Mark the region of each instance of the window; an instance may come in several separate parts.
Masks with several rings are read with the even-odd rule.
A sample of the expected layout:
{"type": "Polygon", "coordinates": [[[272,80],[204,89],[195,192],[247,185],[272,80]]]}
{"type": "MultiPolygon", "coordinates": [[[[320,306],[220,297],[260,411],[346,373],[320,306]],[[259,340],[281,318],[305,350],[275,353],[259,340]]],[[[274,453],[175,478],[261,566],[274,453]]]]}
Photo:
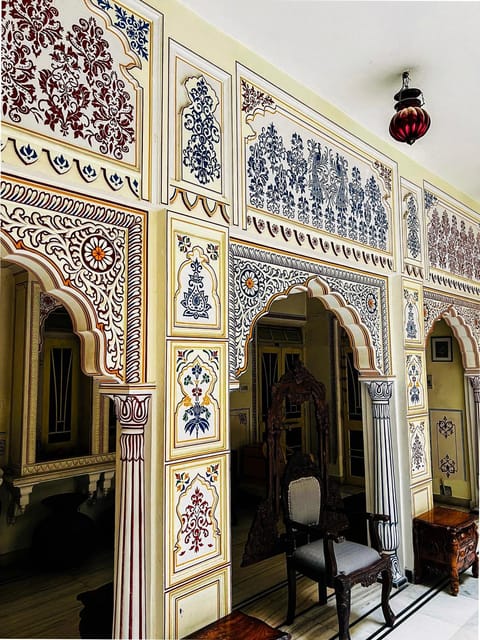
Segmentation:
{"type": "Polygon", "coordinates": [[[70,317],[64,306],[57,306],[46,318],[41,337],[39,360],[39,386],[37,420],[37,446],[36,457],[37,461],[84,455],[89,454],[91,449],[90,436],[92,420],[92,379],[84,375],[80,366],[80,340],[74,333],[70,317]]]}

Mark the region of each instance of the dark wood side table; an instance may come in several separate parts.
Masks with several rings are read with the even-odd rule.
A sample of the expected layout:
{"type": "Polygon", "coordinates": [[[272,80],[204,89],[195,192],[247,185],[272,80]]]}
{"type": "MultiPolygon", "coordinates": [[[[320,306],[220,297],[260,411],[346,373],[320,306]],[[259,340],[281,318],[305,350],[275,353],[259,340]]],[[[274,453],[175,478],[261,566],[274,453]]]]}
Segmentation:
{"type": "Polygon", "coordinates": [[[478,515],[452,509],[440,507],[435,508],[413,519],[414,550],[415,558],[414,581],[419,583],[427,569],[438,574],[447,574],[450,578],[450,588],[452,595],[457,595],[459,590],[459,573],[467,569],[471,566],[474,577],[478,578],[479,561],[477,552],[478,538],[478,515]]]}
{"type": "Polygon", "coordinates": [[[187,636],[184,640],[190,639],[191,640],[290,640],[291,636],[286,632],[274,628],[259,619],[247,615],[239,611],[235,611],[230,614],[195,632],[187,636]]]}

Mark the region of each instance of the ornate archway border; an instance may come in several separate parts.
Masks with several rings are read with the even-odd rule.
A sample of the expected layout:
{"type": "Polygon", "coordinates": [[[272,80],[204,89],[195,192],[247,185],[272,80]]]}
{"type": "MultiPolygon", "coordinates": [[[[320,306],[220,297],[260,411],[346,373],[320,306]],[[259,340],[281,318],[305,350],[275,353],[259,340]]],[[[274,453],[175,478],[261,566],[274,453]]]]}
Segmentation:
{"type": "Polygon", "coordinates": [[[87,373],[131,383],[139,382],[143,379],[142,364],[142,305],[144,282],[143,251],[145,231],[145,212],[117,208],[107,203],[85,199],[70,193],[62,192],[11,177],[1,180],[2,214],[2,257],[25,267],[38,277],[44,289],[62,301],[72,313],[75,330],[82,340],[82,365],[87,373]],[[104,265],[96,264],[92,255],[97,245],[103,250],[104,265]]]}
{"type": "Polygon", "coordinates": [[[427,339],[433,327],[434,322],[438,319],[444,319],[451,328],[460,346],[464,369],[475,372],[480,370],[480,305],[450,296],[425,289],[424,294],[425,322],[425,335],[427,339]]]}
{"type": "Polygon", "coordinates": [[[337,317],[352,339],[357,367],[364,376],[390,375],[390,363],[387,320],[387,284],[386,279],[365,275],[331,267],[306,260],[240,243],[231,242],[229,268],[230,336],[230,376],[235,380],[247,367],[247,348],[256,321],[266,314],[275,299],[280,299],[295,291],[306,291],[310,297],[318,297],[337,317]]]}

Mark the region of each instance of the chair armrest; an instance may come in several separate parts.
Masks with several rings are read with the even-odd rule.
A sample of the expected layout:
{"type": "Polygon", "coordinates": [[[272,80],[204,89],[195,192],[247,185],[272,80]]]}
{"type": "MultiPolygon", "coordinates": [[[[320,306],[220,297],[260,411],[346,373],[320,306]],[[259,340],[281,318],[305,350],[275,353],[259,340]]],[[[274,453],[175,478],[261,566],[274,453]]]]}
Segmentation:
{"type": "Polygon", "coordinates": [[[333,578],[337,575],[338,571],[336,557],[334,547],[334,542],[338,543],[343,542],[345,538],[333,532],[326,532],[326,533],[323,539],[324,545],[324,553],[327,584],[332,584],[333,578]]]}

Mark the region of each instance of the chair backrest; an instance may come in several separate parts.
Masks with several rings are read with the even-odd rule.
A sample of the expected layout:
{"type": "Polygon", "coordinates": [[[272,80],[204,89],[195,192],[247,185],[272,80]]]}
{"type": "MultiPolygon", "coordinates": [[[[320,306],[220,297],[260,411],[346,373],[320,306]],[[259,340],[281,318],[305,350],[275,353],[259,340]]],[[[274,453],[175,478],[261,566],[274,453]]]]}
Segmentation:
{"type": "Polygon", "coordinates": [[[296,522],[306,525],[319,524],[320,520],[321,502],[321,487],[318,478],[314,476],[308,476],[299,478],[290,482],[287,489],[288,495],[288,514],[290,519],[296,522]]]}
{"type": "Polygon", "coordinates": [[[323,503],[326,496],[322,481],[322,475],[317,465],[313,462],[312,457],[308,454],[297,452],[288,460],[282,480],[282,503],[287,529],[291,520],[305,525],[320,524],[322,520],[322,512],[325,506],[323,503]]]}

